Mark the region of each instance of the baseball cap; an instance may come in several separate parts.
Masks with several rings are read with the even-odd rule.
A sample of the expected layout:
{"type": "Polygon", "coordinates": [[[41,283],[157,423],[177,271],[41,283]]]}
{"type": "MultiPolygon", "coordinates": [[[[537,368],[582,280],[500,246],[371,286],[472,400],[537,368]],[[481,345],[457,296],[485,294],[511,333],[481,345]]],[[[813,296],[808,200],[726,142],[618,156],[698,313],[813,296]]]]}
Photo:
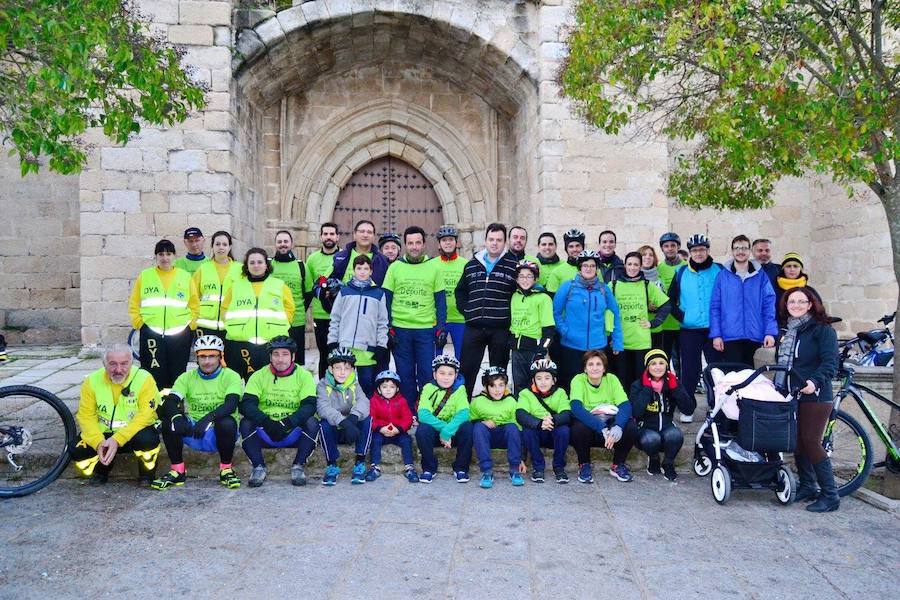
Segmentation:
{"type": "Polygon", "coordinates": [[[203,233],[199,228],[195,227],[188,227],[184,232],[184,238],[195,237],[203,237],[203,233]]]}

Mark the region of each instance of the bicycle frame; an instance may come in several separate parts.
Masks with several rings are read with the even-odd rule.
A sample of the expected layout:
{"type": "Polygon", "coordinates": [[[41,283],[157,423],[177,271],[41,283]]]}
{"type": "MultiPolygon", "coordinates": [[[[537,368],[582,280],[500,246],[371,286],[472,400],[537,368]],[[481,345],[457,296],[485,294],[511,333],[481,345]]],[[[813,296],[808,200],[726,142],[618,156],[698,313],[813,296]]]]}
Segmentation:
{"type": "MultiPolygon", "coordinates": [[[[887,398],[868,387],[855,382],[852,371],[844,373],[844,380],[841,388],[835,396],[833,411],[837,411],[843,401],[848,395],[853,397],[863,414],[872,426],[880,439],[887,449],[888,453],[894,461],[900,461],[900,450],[892,439],[888,430],[876,415],[874,411],[865,399],[863,393],[871,395],[890,406],[895,410],[900,411],[900,403],[887,398]]],[[[873,468],[884,467],[887,461],[873,463],[873,468]]]]}

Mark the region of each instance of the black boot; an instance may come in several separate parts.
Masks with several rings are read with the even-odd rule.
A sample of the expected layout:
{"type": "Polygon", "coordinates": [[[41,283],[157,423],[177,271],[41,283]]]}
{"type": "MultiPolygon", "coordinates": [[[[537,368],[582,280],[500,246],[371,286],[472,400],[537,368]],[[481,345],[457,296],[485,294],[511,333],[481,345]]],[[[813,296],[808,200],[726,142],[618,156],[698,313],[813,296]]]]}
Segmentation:
{"type": "Polygon", "coordinates": [[[806,507],[806,510],[813,512],[830,512],[839,509],[840,502],[835,483],[830,459],[826,459],[813,466],[821,491],[818,499],[814,502],[806,507]]]}
{"type": "Polygon", "coordinates": [[[795,501],[798,502],[816,500],[819,496],[819,489],[816,480],[816,473],[810,460],[803,456],[794,456],[799,478],[799,486],[796,495],[795,501]]]}
{"type": "Polygon", "coordinates": [[[105,485],[108,481],[110,472],[112,468],[112,465],[104,465],[100,463],[97,463],[89,480],[89,485],[105,485]]]}

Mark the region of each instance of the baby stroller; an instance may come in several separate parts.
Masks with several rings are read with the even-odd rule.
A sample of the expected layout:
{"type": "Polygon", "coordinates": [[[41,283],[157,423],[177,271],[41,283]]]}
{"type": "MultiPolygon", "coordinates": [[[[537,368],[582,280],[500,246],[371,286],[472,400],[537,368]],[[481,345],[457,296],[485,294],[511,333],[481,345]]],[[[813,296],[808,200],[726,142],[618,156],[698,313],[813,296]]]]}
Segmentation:
{"type": "Polygon", "coordinates": [[[775,365],[762,366],[745,377],[737,372],[753,370],[747,365],[735,363],[716,363],[704,368],[703,377],[711,410],[697,433],[694,452],[693,468],[696,475],[703,477],[711,473],[711,490],[715,501],[723,505],[729,500],[732,489],[765,489],[774,491],[779,502],[786,505],[792,503],[796,495],[797,485],[795,476],[784,463],[782,453],[795,451],[797,436],[797,410],[796,393],[783,396],[767,378],[760,376],[764,372],[787,371],[787,367],[775,365]],[[746,388],[752,391],[739,393],[746,388]],[[747,397],[756,394],[758,398],[747,397]]]}

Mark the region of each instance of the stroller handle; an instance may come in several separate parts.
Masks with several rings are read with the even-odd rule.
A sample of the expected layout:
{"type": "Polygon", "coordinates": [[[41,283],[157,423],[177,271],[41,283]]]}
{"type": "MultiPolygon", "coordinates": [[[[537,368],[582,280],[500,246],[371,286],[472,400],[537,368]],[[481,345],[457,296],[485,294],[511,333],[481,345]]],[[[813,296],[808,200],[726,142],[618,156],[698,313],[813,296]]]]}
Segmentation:
{"type": "MultiPolygon", "coordinates": [[[[726,392],[727,396],[749,385],[760,375],[767,372],[785,372],[797,375],[795,371],[791,368],[783,365],[779,365],[764,365],[755,370],[750,376],[742,382],[730,387],[726,392]]],[[[790,391],[791,397],[795,397],[801,388],[798,387],[790,391]]]]}

